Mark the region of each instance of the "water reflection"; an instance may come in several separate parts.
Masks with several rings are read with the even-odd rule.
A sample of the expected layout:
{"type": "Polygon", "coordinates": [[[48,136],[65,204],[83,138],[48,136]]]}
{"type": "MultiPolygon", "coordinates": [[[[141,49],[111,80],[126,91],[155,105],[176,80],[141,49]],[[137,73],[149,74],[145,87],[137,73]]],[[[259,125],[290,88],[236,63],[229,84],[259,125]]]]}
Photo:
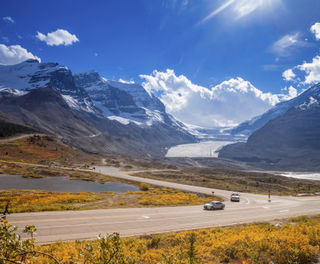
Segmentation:
{"type": "Polygon", "coordinates": [[[0,190],[9,189],[41,190],[57,192],[114,192],[118,193],[130,191],[137,191],[140,189],[133,185],[126,184],[120,183],[107,182],[102,184],[94,182],[85,181],[79,180],[69,180],[69,177],[52,177],[36,179],[32,178],[24,178],[20,176],[14,175],[0,175],[0,190]]]}

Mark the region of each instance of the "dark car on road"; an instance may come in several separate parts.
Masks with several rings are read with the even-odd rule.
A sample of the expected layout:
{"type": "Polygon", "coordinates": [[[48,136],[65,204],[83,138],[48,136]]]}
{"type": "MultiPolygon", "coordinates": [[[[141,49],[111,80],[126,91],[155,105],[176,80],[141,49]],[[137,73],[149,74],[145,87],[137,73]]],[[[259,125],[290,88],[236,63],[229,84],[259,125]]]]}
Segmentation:
{"type": "Polygon", "coordinates": [[[211,202],[210,202],[204,205],[204,210],[215,210],[219,209],[223,210],[225,208],[225,204],[221,202],[217,201],[213,201],[211,202]]]}

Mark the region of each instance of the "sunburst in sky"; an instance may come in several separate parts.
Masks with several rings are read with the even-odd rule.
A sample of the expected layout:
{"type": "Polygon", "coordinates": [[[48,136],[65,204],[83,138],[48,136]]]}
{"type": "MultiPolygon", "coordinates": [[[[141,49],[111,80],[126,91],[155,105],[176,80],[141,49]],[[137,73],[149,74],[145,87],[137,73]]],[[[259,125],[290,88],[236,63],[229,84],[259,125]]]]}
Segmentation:
{"type": "Polygon", "coordinates": [[[222,12],[229,12],[230,16],[232,14],[234,19],[239,19],[249,15],[256,11],[260,11],[259,13],[265,12],[269,12],[270,10],[275,8],[281,6],[283,7],[282,2],[282,0],[225,0],[220,6],[213,8],[213,10],[205,17],[201,20],[200,20],[199,24],[203,23],[211,19],[217,15],[222,12]]]}

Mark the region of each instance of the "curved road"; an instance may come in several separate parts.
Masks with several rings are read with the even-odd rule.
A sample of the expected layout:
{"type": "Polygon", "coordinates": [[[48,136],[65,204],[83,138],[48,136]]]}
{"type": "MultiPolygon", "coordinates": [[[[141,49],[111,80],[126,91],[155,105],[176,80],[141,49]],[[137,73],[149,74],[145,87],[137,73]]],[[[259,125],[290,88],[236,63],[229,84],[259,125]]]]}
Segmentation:
{"type": "Polygon", "coordinates": [[[17,136],[5,138],[6,139],[0,139],[0,144],[5,144],[21,139],[33,136],[41,136],[45,134],[33,133],[31,134],[25,134],[17,136]]]}
{"type": "MultiPolygon", "coordinates": [[[[27,224],[34,224],[37,229],[36,238],[39,243],[49,243],[59,240],[63,241],[81,239],[94,239],[100,234],[119,232],[121,236],[128,236],[161,233],[174,231],[195,229],[265,221],[300,215],[315,214],[320,214],[320,198],[315,196],[313,197],[285,197],[273,196],[271,202],[268,202],[268,197],[264,195],[260,195],[241,193],[241,203],[232,203],[226,200],[226,208],[222,211],[204,211],[202,206],[195,206],[148,208],[110,209],[100,210],[76,211],[29,213],[14,214],[8,216],[8,220],[13,224],[17,226],[19,231],[27,224]]],[[[127,172],[123,172],[116,168],[101,166],[96,168],[96,171],[111,176],[135,181],[142,182],[189,191],[210,194],[214,191],[216,195],[229,198],[230,192],[219,190],[215,190],[207,188],[160,181],[130,176],[127,172]]]]}

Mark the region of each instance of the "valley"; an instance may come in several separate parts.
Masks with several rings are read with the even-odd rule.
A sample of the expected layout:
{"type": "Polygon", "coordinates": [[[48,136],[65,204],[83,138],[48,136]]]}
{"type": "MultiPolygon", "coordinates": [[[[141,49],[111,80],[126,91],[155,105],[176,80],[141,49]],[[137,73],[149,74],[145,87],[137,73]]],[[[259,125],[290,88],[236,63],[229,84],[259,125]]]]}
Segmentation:
{"type": "Polygon", "coordinates": [[[28,60],[16,65],[0,66],[0,75],[5,77],[0,79],[0,117],[7,128],[10,123],[12,134],[21,131],[35,131],[56,136],[64,143],[86,152],[107,155],[117,155],[159,159],[166,157],[171,158],[218,158],[221,165],[240,162],[247,168],[275,171],[308,171],[317,172],[319,163],[317,142],[318,132],[317,122],[319,107],[318,101],[319,84],[313,85],[294,98],[281,102],[262,114],[242,123],[235,127],[224,127],[206,128],[184,124],[167,112],[164,104],[156,96],[144,89],[141,84],[118,82],[104,78],[96,71],[74,73],[66,67],[56,63],[41,63],[37,60],[28,60]]]}
{"type": "MultiPolygon", "coordinates": [[[[57,240],[88,239],[102,232],[118,232],[123,236],[129,236],[143,234],[151,234],[176,230],[200,228],[206,227],[271,220],[275,218],[320,213],[315,209],[319,200],[317,195],[320,191],[320,182],[295,179],[257,172],[236,171],[224,169],[170,167],[142,168],[143,160],[128,163],[124,158],[121,163],[115,163],[111,166],[105,164],[112,164],[112,158],[99,159],[94,155],[89,168],[82,168],[79,159],[81,152],[73,157],[72,151],[80,151],[66,148],[60,155],[51,156],[51,152],[56,153],[56,148],[49,144],[44,144],[45,136],[40,136],[41,150],[52,158],[51,163],[45,164],[36,158],[38,151],[34,152],[34,156],[29,156],[29,162],[23,162],[16,160],[1,161],[1,171],[10,174],[23,175],[33,181],[49,180],[53,183],[58,183],[62,175],[69,175],[70,179],[76,180],[75,185],[81,180],[96,182],[120,182],[138,186],[142,184],[148,184],[145,191],[134,191],[119,193],[94,192],[92,193],[82,192],[78,194],[40,191],[6,190],[2,191],[2,207],[10,199],[12,212],[68,210],[64,212],[56,212],[40,213],[36,215],[27,213],[8,215],[7,219],[19,227],[29,224],[35,224],[38,229],[36,240],[41,243],[47,243],[57,240]],[[202,206],[205,202],[213,199],[213,192],[217,199],[224,199],[227,206],[224,212],[215,213],[215,218],[202,211],[202,206]],[[228,201],[232,191],[238,191],[241,195],[241,203],[233,204],[228,201]],[[273,202],[269,203],[267,194],[270,189],[273,202]],[[94,219],[95,223],[94,231],[90,222],[94,219]],[[73,166],[67,167],[66,157],[70,157],[67,161],[73,166]],[[201,204],[197,206],[186,207],[181,205],[191,205],[201,204]],[[302,192],[305,197],[299,197],[302,192]],[[33,202],[28,206],[28,200],[33,202]],[[89,231],[84,231],[86,225],[89,231]],[[73,228],[69,229],[72,224],[73,228]]],[[[2,148],[10,145],[10,151],[14,153],[23,146],[26,152],[35,149],[30,139],[39,137],[32,136],[11,142],[3,143],[2,148]]],[[[52,144],[60,144],[55,138],[48,140],[52,144]]],[[[65,188],[70,184],[63,184],[65,188]]],[[[98,185],[103,189],[103,184],[98,185]]],[[[31,184],[36,187],[36,183],[31,184]]]]}
{"type": "Polygon", "coordinates": [[[320,0],[237,0],[201,1],[181,0],[35,1],[0,0],[0,264],[296,264],[320,264],[320,0]]]}
{"type": "MultiPolygon", "coordinates": [[[[88,153],[70,146],[54,136],[42,134],[17,135],[1,141],[0,146],[1,159],[0,166],[0,189],[3,188],[1,179],[6,179],[7,188],[12,188],[8,184],[20,186],[21,190],[11,189],[0,191],[0,205],[2,209],[10,200],[10,214],[5,218],[17,228],[16,232],[21,235],[23,240],[29,237],[23,230],[25,225],[35,225],[36,231],[33,235],[39,251],[49,252],[59,259],[61,263],[76,250],[80,250],[82,244],[96,242],[84,242],[96,238],[98,234],[120,234],[123,247],[130,239],[143,244],[159,238],[167,246],[172,245],[165,240],[167,236],[172,237],[189,236],[196,233],[196,242],[200,243],[206,234],[215,227],[224,232],[224,236],[229,236],[229,230],[242,228],[246,234],[250,234],[247,224],[263,222],[262,226],[253,224],[249,228],[260,228],[275,223],[290,222],[287,218],[303,215],[320,215],[319,207],[320,181],[297,179],[261,172],[250,172],[223,168],[193,167],[172,164],[169,157],[162,159],[150,159],[121,156],[110,156],[88,153]],[[221,211],[203,211],[203,204],[212,200],[224,200],[227,209],[221,211]],[[230,194],[235,191],[240,192],[241,199],[240,203],[229,202],[230,194]],[[134,190],[116,189],[121,186],[130,186],[134,190]],[[271,194],[271,202],[267,201],[269,190],[271,194]],[[104,184],[110,185],[109,192],[105,189],[104,184]],[[45,181],[47,185],[38,182],[45,181]],[[71,242],[75,240],[82,242],[71,242]]],[[[144,257],[133,251],[127,251],[126,256],[138,259],[147,257],[150,263],[155,263],[160,259],[150,253],[153,249],[147,246],[144,252],[144,257]]],[[[36,261],[45,264],[48,258],[39,256],[36,261]]],[[[241,249],[238,254],[248,254],[248,249],[241,249]]],[[[170,248],[171,253],[175,255],[176,249],[170,248]]],[[[279,237],[285,231],[279,230],[279,237]]],[[[161,245],[158,252],[164,252],[161,245]]],[[[315,227],[315,221],[309,224],[315,227]]],[[[201,248],[197,243],[197,251],[201,248]]]]}

